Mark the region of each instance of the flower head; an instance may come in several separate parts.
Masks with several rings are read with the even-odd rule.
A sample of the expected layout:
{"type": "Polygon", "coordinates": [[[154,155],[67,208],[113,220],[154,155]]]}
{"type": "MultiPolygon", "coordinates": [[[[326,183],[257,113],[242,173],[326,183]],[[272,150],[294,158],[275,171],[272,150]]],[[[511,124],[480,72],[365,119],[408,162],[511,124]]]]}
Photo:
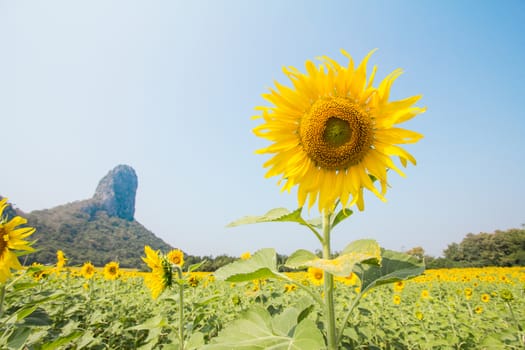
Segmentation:
{"type": "Polygon", "coordinates": [[[316,285],[320,285],[324,280],[324,271],[321,269],[314,267],[309,267],[308,270],[308,275],[310,280],[316,285]]]}
{"type": "Polygon", "coordinates": [[[182,267],[184,264],[184,254],[181,250],[177,249],[173,249],[175,250],[171,250],[167,255],[167,258],[171,263],[180,267],[182,267]]]}
{"type": "Polygon", "coordinates": [[[240,259],[243,260],[247,260],[251,258],[251,253],[249,252],[243,252],[245,253],[241,254],[240,259]]]}
{"type": "Polygon", "coordinates": [[[57,260],[56,267],[59,269],[63,268],[65,265],[68,259],[65,256],[64,252],[61,250],[57,250],[56,254],[57,260]]]}
{"type": "Polygon", "coordinates": [[[84,278],[89,279],[90,279],[94,276],[95,272],[95,268],[93,264],[91,262],[88,262],[84,263],[81,269],[81,274],[84,278]]]}
{"type": "Polygon", "coordinates": [[[393,302],[395,305],[399,305],[401,302],[401,298],[400,296],[396,294],[396,295],[393,296],[393,302]]]}
{"type": "Polygon", "coordinates": [[[490,301],[490,295],[485,293],[486,294],[482,294],[481,299],[482,302],[486,303],[490,301]]]}
{"type": "Polygon", "coordinates": [[[104,277],[105,279],[110,280],[114,280],[118,278],[119,274],[119,263],[113,261],[108,263],[104,266],[104,272],[103,270],[104,277]]]}
{"type": "Polygon", "coordinates": [[[146,256],[142,258],[144,261],[152,271],[144,277],[144,281],[147,287],[151,291],[153,299],[156,299],[164,290],[172,285],[172,266],[166,257],[161,256],[160,251],[155,251],[149,246],[145,246],[144,249],[146,256]]]}
{"type": "Polygon", "coordinates": [[[391,157],[398,157],[402,165],[406,167],[407,161],[416,164],[415,158],[398,145],[418,142],[422,135],[396,126],[425,111],[425,109],[414,106],[421,96],[414,96],[398,101],[389,101],[390,91],[393,82],[402,73],[398,68],[388,76],[376,87],[372,86],[376,70],[375,66],[367,82],[366,66],[372,50],[356,68],[350,55],[342,51],[349,60],[348,66],[342,66],[331,58],[321,57],[319,67],[310,61],[306,62],[306,75],[291,67],[282,69],[294,86],[289,87],[276,83],[276,88],[262,96],[274,106],[257,107],[262,113],[264,123],[253,129],[255,134],[272,142],[268,147],[261,149],[257,153],[275,154],[263,165],[269,169],[265,177],[280,176],[284,183],[281,189],[290,191],[294,186],[298,185],[298,202],[301,207],[307,202],[310,209],[316,201],[320,210],[333,210],[338,200],[344,208],[356,204],[360,210],[364,210],[363,189],[369,190],[383,200],[387,187],[387,170],[391,169],[404,176],[403,172],[394,164],[391,157]],[[381,189],[376,188],[373,179],[378,179],[381,189]]]}
{"type": "Polygon", "coordinates": [[[19,216],[16,216],[9,220],[3,215],[4,209],[8,206],[6,197],[0,200],[0,283],[4,283],[11,275],[11,269],[20,270],[22,267],[17,256],[13,251],[17,250],[34,251],[29,242],[25,241],[26,238],[34,233],[35,229],[31,227],[18,227],[26,224],[27,220],[19,216]]]}

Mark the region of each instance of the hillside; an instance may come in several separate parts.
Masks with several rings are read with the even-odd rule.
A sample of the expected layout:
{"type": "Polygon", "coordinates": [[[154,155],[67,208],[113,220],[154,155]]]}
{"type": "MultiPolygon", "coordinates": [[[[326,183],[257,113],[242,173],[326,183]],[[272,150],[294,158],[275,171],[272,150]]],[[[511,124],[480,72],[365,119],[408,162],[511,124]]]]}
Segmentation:
{"type": "Polygon", "coordinates": [[[24,257],[26,265],[35,262],[47,264],[52,264],[56,262],[56,253],[58,249],[63,250],[68,259],[68,266],[80,265],[87,261],[91,261],[95,266],[101,266],[110,261],[118,261],[121,267],[144,267],[141,257],[144,253],[144,245],[149,245],[154,249],[165,251],[172,249],[170,245],[166,243],[134,219],[135,194],[138,183],[135,171],[131,167],[124,165],[119,165],[108,173],[99,183],[92,198],[62,205],[50,209],[34,211],[24,214],[17,208],[17,213],[27,218],[29,225],[36,228],[36,232],[31,236],[32,240],[37,240],[34,246],[38,251],[24,257]]]}

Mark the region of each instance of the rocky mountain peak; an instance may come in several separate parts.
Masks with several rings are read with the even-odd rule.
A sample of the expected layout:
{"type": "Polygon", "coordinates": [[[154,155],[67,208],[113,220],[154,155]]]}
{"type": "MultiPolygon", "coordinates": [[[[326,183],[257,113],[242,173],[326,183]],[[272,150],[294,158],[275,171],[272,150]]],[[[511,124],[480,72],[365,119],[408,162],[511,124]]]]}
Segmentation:
{"type": "Polygon", "coordinates": [[[98,210],[103,210],[107,212],[109,216],[118,217],[130,221],[134,219],[135,203],[136,192],[138,184],[138,180],[135,171],[131,166],[125,165],[118,165],[100,180],[91,202],[96,206],[98,210]]]}

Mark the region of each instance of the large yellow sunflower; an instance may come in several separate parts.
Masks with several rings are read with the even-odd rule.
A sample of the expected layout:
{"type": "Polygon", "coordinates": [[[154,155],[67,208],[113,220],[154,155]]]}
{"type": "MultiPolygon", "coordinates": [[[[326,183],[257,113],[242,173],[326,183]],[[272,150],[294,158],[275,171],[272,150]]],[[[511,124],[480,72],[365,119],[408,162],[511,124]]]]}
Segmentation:
{"type": "Polygon", "coordinates": [[[341,51],[349,60],[348,66],[342,66],[333,59],[323,56],[318,67],[311,61],[306,62],[306,75],[293,67],[283,68],[284,72],[292,82],[292,88],[276,83],[276,88],[262,96],[274,106],[262,106],[255,108],[261,111],[264,123],[253,129],[255,134],[272,142],[272,144],[256,152],[274,154],[263,166],[269,168],[266,177],[280,175],[284,183],[281,189],[289,191],[297,184],[299,207],[307,202],[310,209],[317,200],[320,211],[334,209],[338,200],[345,208],[356,204],[360,210],[364,210],[363,189],[368,189],[383,200],[387,187],[387,170],[392,169],[404,177],[403,173],[394,163],[390,157],[397,156],[404,167],[409,162],[416,164],[415,158],[398,145],[416,142],[422,138],[421,134],[396,127],[400,123],[404,122],[425,111],[425,108],[413,106],[422,96],[413,96],[399,101],[389,101],[390,89],[395,79],[403,72],[399,69],[395,70],[376,87],[372,86],[376,71],[375,65],[368,80],[366,76],[366,67],[372,50],[356,68],[350,54],[341,51]],[[375,187],[374,179],[378,180],[380,188],[375,187]]]}
{"type": "Polygon", "coordinates": [[[17,227],[27,223],[26,219],[19,216],[13,217],[9,222],[3,214],[4,209],[8,206],[6,197],[0,200],[0,283],[4,283],[11,275],[11,269],[20,270],[22,267],[16,255],[13,250],[35,251],[29,244],[31,243],[23,240],[35,232],[35,229],[31,227],[17,227]]]}
{"type": "Polygon", "coordinates": [[[151,291],[153,300],[155,299],[168,287],[172,286],[172,267],[167,258],[161,256],[160,252],[152,250],[150,246],[145,246],[144,249],[146,256],[142,258],[142,259],[152,271],[144,276],[144,281],[147,287],[151,291]]]}

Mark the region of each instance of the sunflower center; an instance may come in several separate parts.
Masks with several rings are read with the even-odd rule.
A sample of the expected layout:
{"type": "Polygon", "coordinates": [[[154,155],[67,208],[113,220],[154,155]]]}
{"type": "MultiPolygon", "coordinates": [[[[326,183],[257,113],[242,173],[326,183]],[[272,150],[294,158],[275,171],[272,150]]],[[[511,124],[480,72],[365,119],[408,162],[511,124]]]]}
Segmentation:
{"type": "Polygon", "coordinates": [[[5,230],[0,223],[0,257],[3,256],[4,250],[8,249],[7,248],[9,237],[5,231],[5,230]]]}
{"type": "Polygon", "coordinates": [[[371,148],[373,141],[373,122],[370,116],[356,104],[344,98],[336,97],[335,98],[321,99],[317,100],[303,117],[299,129],[299,134],[303,148],[309,157],[315,162],[316,166],[329,170],[344,170],[360,162],[371,148]]]}

